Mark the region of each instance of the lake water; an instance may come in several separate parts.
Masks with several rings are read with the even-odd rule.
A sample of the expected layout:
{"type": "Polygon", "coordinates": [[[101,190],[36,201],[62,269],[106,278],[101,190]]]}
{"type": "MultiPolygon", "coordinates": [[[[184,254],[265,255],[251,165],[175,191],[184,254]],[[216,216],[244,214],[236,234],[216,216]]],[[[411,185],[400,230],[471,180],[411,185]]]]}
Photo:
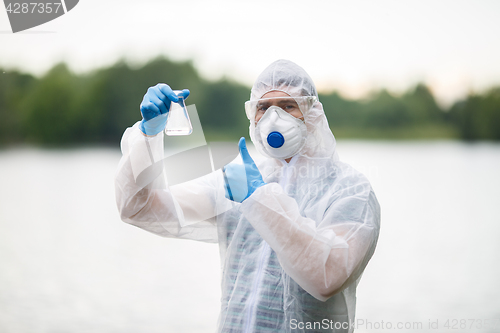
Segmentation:
{"type": "MultiPolygon", "coordinates": [[[[162,238],[121,222],[114,201],[113,177],[121,154],[116,149],[49,150],[20,149],[0,151],[0,332],[211,332],[215,330],[219,308],[220,284],[219,256],[216,245],[162,238]]],[[[382,207],[382,229],[377,249],[358,287],[357,332],[384,332],[388,330],[402,332],[500,332],[500,144],[469,144],[450,142],[384,142],[340,141],[337,147],[341,158],[366,174],[371,181],[382,207]]]]}

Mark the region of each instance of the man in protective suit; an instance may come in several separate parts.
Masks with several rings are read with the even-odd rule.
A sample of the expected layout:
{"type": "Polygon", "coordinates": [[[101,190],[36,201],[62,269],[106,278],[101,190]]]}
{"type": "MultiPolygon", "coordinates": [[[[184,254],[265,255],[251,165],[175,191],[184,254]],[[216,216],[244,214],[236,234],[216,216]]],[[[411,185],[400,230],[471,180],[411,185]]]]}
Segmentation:
{"type": "MultiPolygon", "coordinates": [[[[330,129],[313,82],[303,69],[290,61],[278,60],[267,67],[254,83],[249,101],[245,103],[246,114],[250,122],[250,136],[256,148],[266,158],[256,164],[248,153],[244,137],[239,142],[241,162],[233,162],[210,174],[178,185],[168,186],[161,168],[149,168],[150,175],[138,182],[135,167],[145,163],[153,164],[163,160],[163,132],[170,103],[178,101],[177,95],[164,83],[149,89],[141,105],[143,120],[125,131],[121,145],[123,154],[115,181],[117,205],[123,221],[162,236],[191,239],[220,244],[222,269],[222,300],[218,332],[353,332],[357,283],[376,246],[380,225],[380,208],[367,178],[338,159],[335,139],[330,129]]],[[[190,91],[184,90],[181,94],[186,98],[190,91]]]]}

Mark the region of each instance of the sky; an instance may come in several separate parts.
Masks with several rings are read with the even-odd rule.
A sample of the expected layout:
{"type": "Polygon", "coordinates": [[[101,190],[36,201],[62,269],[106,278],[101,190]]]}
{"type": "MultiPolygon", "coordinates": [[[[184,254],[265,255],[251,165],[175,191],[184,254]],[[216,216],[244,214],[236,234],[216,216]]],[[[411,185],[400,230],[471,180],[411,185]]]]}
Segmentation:
{"type": "Polygon", "coordinates": [[[282,58],[292,60],[304,68],[314,80],[320,92],[338,91],[346,97],[359,98],[376,89],[386,88],[395,93],[400,93],[420,82],[428,84],[441,104],[448,105],[471,92],[480,92],[500,83],[500,1],[494,0],[393,1],[389,0],[367,1],[260,1],[223,1],[115,0],[80,0],[77,6],[62,17],[24,32],[12,34],[5,8],[0,6],[0,68],[19,69],[40,76],[59,61],[66,61],[75,73],[85,73],[93,69],[111,65],[122,58],[138,67],[161,54],[178,61],[192,60],[203,77],[214,80],[225,76],[250,86],[261,71],[274,60],[282,58]]]}

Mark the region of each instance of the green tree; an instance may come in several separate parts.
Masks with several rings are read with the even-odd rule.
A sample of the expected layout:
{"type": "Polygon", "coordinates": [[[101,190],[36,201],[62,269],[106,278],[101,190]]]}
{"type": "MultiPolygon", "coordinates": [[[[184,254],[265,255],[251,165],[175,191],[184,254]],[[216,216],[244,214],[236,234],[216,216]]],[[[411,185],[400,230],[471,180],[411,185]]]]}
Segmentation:
{"type": "Polygon", "coordinates": [[[401,98],[402,101],[405,105],[411,117],[411,121],[416,125],[421,125],[431,123],[442,122],[444,118],[443,110],[437,104],[433,95],[428,87],[421,83],[414,88],[404,94],[401,98]]]}
{"type": "Polygon", "coordinates": [[[7,71],[0,68],[0,143],[11,143],[20,142],[24,136],[21,117],[22,109],[21,103],[25,99],[29,92],[34,87],[36,80],[33,76],[26,74],[19,73],[18,71],[7,71]]]}
{"type": "Polygon", "coordinates": [[[489,89],[484,95],[470,94],[466,100],[455,103],[451,109],[448,117],[449,121],[455,124],[459,128],[462,139],[467,140],[500,140],[500,87],[489,89]]]}
{"type": "Polygon", "coordinates": [[[412,118],[410,111],[405,103],[399,99],[391,95],[387,90],[383,89],[374,95],[363,104],[363,127],[368,128],[376,128],[383,129],[409,126],[412,122],[412,118]]]}
{"type": "Polygon", "coordinates": [[[358,101],[354,101],[343,98],[336,91],[329,94],[320,94],[319,97],[330,125],[334,129],[341,127],[359,127],[363,123],[362,118],[362,105],[358,101]]]}
{"type": "Polygon", "coordinates": [[[22,125],[26,135],[26,139],[30,142],[37,142],[47,144],[62,144],[74,141],[73,132],[79,125],[76,121],[74,114],[75,107],[74,100],[76,88],[76,77],[70,72],[65,64],[59,64],[54,67],[43,77],[38,82],[29,92],[26,96],[22,104],[23,109],[21,113],[22,121],[22,125]]]}
{"type": "Polygon", "coordinates": [[[200,102],[197,107],[201,123],[208,136],[214,135],[218,132],[224,131],[229,137],[237,139],[245,134],[248,129],[248,120],[246,117],[244,103],[249,98],[249,89],[246,87],[227,80],[222,80],[215,82],[206,82],[204,85],[200,102]]]}

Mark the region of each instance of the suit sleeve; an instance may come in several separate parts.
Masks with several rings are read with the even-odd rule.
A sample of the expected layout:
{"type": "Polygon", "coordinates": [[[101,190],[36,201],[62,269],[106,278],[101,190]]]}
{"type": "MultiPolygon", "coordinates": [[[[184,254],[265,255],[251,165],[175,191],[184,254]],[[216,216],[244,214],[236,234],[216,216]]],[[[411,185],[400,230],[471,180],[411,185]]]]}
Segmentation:
{"type": "Polygon", "coordinates": [[[138,128],[136,123],[132,128],[128,128],[123,135],[121,143],[122,156],[115,179],[115,187],[116,201],[120,216],[123,221],[164,237],[186,238],[208,242],[217,242],[216,216],[223,210],[229,208],[221,206],[227,205],[227,200],[221,200],[221,191],[224,199],[223,189],[220,185],[222,178],[220,171],[188,182],[169,187],[163,168],[163,133],[153,136],[145,136],[138,128]]]}
{"type": "Polygon", "coordinates": [[[318,198],[317,207],[327,207],[321,219],[317,221],[301,215],[297,202],[286,194],[278,183],[271,183],[261,187],[241,205],[240,210],[257,231],[276,253],[283,268],[301,287],[317,299],[324,301],[345,288],[359,278],[374,251],[378,237],[380,221],[380,209],[376,198],[367,179],[360,179],[345,179],[336,185],[336,190],[329,195],[318,198]]]}

